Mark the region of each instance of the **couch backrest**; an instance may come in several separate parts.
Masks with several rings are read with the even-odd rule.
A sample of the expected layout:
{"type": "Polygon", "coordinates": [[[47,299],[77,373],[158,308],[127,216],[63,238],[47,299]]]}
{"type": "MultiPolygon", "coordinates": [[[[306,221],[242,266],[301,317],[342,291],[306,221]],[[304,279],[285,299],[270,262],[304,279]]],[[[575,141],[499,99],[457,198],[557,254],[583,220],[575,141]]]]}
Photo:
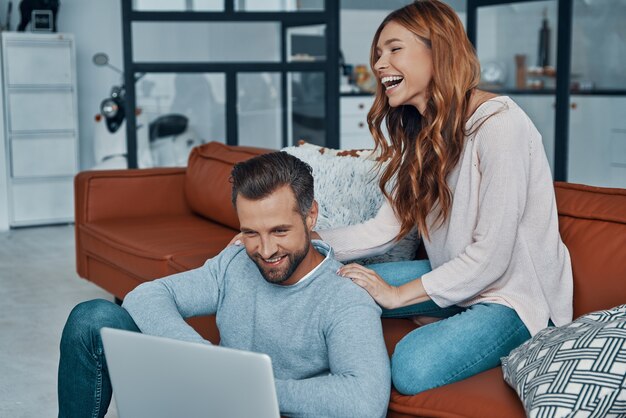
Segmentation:
{"type": "Polygon", "coordinates": [[[555,187],[561,236],[571,255],[574,280],[574,316],[578,317],[582,314],[601,309],[605,309],[626,303],[626,190],[603,188],[556,182],[555,187]]]}
{"type": "Polygon", "coordinates": [[[185,182],[185,195],[191,209],[195,212],[211,220],[234,229],[239,229],[239,222],[235,211],[231,204],[231,184],[229,180],[232,168],[236,163],[271,151],[266,149],[238,146],[229,146],[215,141],[193,148],[189,158],[185,182]]]}

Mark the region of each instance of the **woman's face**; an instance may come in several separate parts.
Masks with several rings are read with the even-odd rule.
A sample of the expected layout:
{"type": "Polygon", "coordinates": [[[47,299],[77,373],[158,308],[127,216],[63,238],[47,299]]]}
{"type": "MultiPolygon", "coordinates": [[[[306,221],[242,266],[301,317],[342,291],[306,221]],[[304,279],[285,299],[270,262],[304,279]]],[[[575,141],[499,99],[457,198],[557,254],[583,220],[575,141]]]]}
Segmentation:
{"type": "Polygon", "coordinates": [[[423,115],[428,98],[428,87],[432,77],[432,50],[426,45],[414,34],[399,24],[392,21],[383,28],[376,46],[378,59],[374,67],[378,79],[383,85],[390,106],[395,107],[403,105],[413,105],[423,115]]]}

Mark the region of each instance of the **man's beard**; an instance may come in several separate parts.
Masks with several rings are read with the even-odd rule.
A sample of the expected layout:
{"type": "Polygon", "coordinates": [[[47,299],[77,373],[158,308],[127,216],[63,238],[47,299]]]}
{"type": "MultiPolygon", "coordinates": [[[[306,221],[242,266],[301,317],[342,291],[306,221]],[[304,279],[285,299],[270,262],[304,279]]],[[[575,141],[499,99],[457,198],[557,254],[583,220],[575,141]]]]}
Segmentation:
{"type": "MultiPolygon", "coordinates": [[[[279,284],[284,282],[289,279],[294,272],[307,255],[310,247],[310,240],[308,232],[307,234],[306,246],[300,251],[292,253],[286,255],[286,261],[280,268],[267,268],[264,264],[263,258],[258,253],[253,257],[251,257],[257,266],[261,274],[268,283],[279,284]]],[[[272,255],[269,259],[276,257],[278,255],[272,255]]]]}

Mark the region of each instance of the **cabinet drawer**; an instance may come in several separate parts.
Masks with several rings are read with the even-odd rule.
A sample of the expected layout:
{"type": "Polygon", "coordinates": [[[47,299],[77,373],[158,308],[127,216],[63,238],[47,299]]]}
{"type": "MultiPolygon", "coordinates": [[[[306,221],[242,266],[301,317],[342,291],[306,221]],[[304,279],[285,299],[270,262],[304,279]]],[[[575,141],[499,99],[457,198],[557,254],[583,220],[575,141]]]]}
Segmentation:
{"type": "Polygon", "coordinates": [[[76,144],[74,138],[70,137],[68,138],[35,138],[13,139],[11,142],[12,174],[14,178],[26,177],[75,175],[76,171],[76,144]]]}
{"type": "Polygon", "coordinates": [[[43,91],[13,91],[9,93],[9,128],[11,132],[28,131],[36,131],[75,130],[74,121],[73,93],[71,90],[51,91],[43,91]]]}
{"type": "Polygon", "coordinates": [[[52,180],[37,182],[20,183],[12,185],[12,207],[13,211],[12,224],[16,226],[41,223],[73,220],[73,178],[66,179],[52,180]]]}
{"type": "Polygon", "coordinates": [[[6,61],[7,81],[8,85],[48,85],[73,84],[72,66],[71,45],[69,41],[61,42],[27,42],[13,41],[7,43],[6,52],[6,61]]]}
{"type": "Polygon", "coordinates": [[[347,134],[360,134],[368,136],[366,137],[371,137],[371,135],[365,118],[358,116],[347,116],[341,118],[340,125],[340,130],[342,135],[347,134]]]}
{"type": "Polygon", "coordinates": [[[341,111],[341,115],[363,115],[364,120],[365,119],[373,103],[374,99],[375,98],[367,96],[365,97],[342,97],[340,101],[341,111]]]}

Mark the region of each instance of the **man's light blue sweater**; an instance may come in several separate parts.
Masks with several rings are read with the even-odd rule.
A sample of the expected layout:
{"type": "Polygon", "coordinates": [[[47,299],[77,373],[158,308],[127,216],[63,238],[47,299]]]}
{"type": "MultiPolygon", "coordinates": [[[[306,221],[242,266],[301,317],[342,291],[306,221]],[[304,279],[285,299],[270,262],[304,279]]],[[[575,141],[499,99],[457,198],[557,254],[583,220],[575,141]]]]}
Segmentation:
{"type": "Polygon", "coordinates": [[[385,415],[390,389],[390,369],[380,321],[381,310],[364,290],[336,273],[341,264],[332,258],[332,248],[320,241],[314,241],[315,248],[327,257],[314,272],[294,285],[286,286],[268,283],[241,246],[230,246],[199,268],[142,284],[126,296],[123,304],[143,333],[173,338],[186,341],[208,343],[182,319],[199,315],[216,314],[222,346],[268,354],[272,360],[281,414],[292,416],[340,417],[381,417],[385,415]]]}

